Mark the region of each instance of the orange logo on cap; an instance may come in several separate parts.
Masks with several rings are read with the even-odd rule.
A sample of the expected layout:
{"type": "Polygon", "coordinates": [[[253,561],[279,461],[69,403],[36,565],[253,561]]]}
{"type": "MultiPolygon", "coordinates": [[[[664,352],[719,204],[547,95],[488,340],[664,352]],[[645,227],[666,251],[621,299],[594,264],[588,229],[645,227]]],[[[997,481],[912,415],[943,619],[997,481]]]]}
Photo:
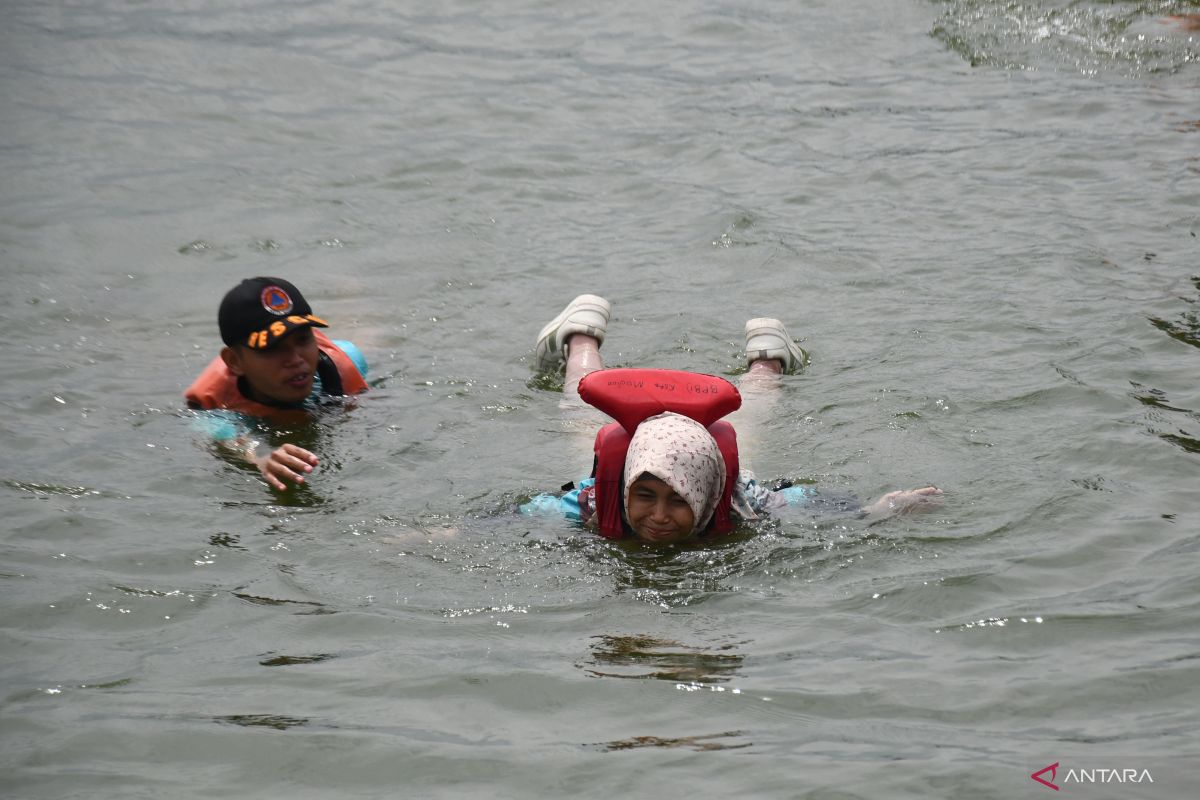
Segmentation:
{"type": "Polygon", "coordinates": [[[265,310],[274,315],[281,316],[291,313],[293,307],[293,303],[289,295],[279,286],[272,285],[264,288],[261,294],[261,303],[265,310]]]}

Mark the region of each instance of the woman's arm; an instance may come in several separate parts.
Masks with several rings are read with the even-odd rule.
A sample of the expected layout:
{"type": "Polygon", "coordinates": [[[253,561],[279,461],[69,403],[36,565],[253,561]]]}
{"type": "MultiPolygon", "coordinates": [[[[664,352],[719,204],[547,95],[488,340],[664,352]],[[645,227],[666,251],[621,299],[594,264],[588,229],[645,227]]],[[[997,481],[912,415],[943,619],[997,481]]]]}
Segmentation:
{"type": "Polygon", "coordinates": [[[906,513],[927,508],[939,502],[943,494],[942,490],[932,486],[922,488],[889,492],[873,503],[863,508],[863,512],[868,516],[880,517],[906,513]]]}

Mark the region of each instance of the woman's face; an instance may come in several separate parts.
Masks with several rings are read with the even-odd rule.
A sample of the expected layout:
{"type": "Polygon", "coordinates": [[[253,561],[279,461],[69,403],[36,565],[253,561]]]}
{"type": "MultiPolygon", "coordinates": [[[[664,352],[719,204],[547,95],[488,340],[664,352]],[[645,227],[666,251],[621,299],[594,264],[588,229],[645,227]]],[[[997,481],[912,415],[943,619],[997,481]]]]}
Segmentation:
{"type": "Polygon", "coordinates": [[[660,479],[648,474],[644,474],[630,485],[627,506],[628,521],[636,536],[645,541],[659,544],[680,542],[692,537],[695,520],[694,513],[686,500],[660,479]]]}

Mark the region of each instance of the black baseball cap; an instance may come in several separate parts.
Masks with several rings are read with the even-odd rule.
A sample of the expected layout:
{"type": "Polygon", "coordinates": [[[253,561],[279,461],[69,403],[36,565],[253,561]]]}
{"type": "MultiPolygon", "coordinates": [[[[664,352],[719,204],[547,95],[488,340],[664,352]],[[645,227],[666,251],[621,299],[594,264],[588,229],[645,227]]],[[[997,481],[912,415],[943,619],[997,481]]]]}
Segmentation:
{"type": "Polygon", "coordinates": [[[254,349],[269,350],[282,338],[299,327],[328,327],[328,323],[313,315],[309,304],[293,284],[283,279],[274,277],[255,277],[245,279],[226,294],[220,305],[218,319],[221,337],[226,346],[243,345],[254,349]]]}

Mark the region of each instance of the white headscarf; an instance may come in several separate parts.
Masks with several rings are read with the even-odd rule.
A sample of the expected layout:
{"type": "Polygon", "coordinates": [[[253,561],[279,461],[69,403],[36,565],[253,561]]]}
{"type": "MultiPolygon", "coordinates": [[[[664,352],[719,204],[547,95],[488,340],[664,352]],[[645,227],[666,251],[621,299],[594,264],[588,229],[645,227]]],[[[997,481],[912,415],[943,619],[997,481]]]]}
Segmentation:
{"type": "Polygon", "coordinates": [[[642,421],[631,438],[625,461],[623,495],[625,512],[628,519],[629,487],[645,472],[662,480],[687,502],[694,515],[695,531],[704,531],[724,491],[726,467],[720,448],[704,426],[689,418],[669,411],[642,421]]]}

